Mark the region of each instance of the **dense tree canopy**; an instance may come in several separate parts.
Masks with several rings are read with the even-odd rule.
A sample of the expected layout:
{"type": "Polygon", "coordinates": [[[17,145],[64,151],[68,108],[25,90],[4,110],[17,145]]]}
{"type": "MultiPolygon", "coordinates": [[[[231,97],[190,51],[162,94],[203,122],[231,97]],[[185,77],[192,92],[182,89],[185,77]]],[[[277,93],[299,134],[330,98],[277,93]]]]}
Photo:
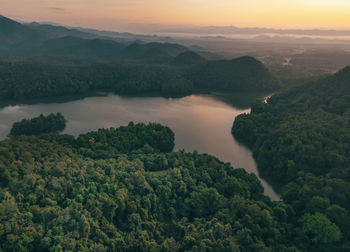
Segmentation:
{"type": "Polygon", "coordinates": [[[266,103],[257,103],[252,109],[252,113],[239,116],[234,123],[233,132],[237,137],[252,147],[261,173],[279,188],[285,202],[291,205],[299,217],[301,227],[311,238],[310,248],[317,246],[329,251],[335,248],[349,250],[350,228],[350,100],[350,66],[334,75],[319,81],[298,87],[274,96],[266,103]],[[341,240],[342,244],[334,245],[329,245],[330,243],[341,240]]]}
{"type": "Polygon", "coordinates": [[[231,60],[226,60],[210,61],[190,69],[189,74],[194,83],[195,87],[202,88],[215,88],[216,90],[237,91],[267,91],[278,90],[280,87],[280,83],[268,70],[261,62],[251,57],[246,56],[231,60]]]}
{"type": "Polygon", "coordinates": [[[66,125],[66,121],[62,114],[60,113],[54,114],[52,113],[47,116],[42,115],[42,114],[38,117],[30,119],[23,119],[22,121],[14,123],[11,130],[10,134],[11,136],[24,135],[30,136],[31,135],[37,135],[45,133],[58,132],[60,132],[64,130],[66,125]]]}
{"type": "MultiPolygon", "coordinates": [[[[8,138],[0,142],[0,251],[245,251],[249,252],[262,251],[291,252],[304,251],[350,251],[350,67],[335,75],[320,81],[301,86],[274,96],[266,103],[258,103],[252,107],[252,113],[239,116],[233,125],[233,133],[252,148],[262,174],[273,183],[282,195],[283,201],[275,202],[264,196],[262,187],[256,176],[241,169],[236,169],[212,156],[196,153],[174,152],[174,133],[167,127],[155,123],[133,124],[119,128],[102,129],[75,137],[59,134],[65,127],[66,121],[60,113],[23,120],[14,124],[8,138]]],[[[34,30],[14,21],[1,17],[0,35],[3,39],[0,49],[1,55],[25,57],[39,56],[38,60],[0,60],[0,100],[47,97],[86,93],[90,91],[106,90],[124,94],[136,94],[154,92],[167,96],[186,95],[202,89],[221,91],[269,91],[279,89],[280,83],[261,62],[249,56],[231,60],[208,60],[180,45],[164,43],[134,43],[126,45],[98,38],[88,39],[64,35],[57,37],[58,32],[34,30]]]]}
{"type": "Polygon", "coordinates": [[[174,147],[174,134],[170,129],[159,124],[153,123],[146,125],[142,123],[137,124],[131,123],[126,127],[104,129],[100,129],[96,132],[92,132],[79,136],[76,142],[75,146],[81,148],[81,151],[93,157],[97,156],[101,158],[111,157],[118,153],[125,153],[142,148],[146,151],[171,152],[174,147]]]}
{"type": "Polygon", "coordinates": [[[226,91],[271,91],[279,88],[279,83],[270,72],[266,69],[262,63],[252,58],[247,57],[226,61],[206,61],[193,65],[188,66],[143,64],[134,62],[108,63],[99,63],[95,62],[85,63],[69,63],[55,59],[27,61],[0,61],[0,99],[23,99],[58,96],[77,94],[83,94],[89,91],[107,90],[116,92],[120,94],[135,94],[155,92],[165,96],[191,95],[195,90],[204,89],[226,91]]]}
{"type": "Polygon", "coordinates": [[[169,129],[157,124],[132,124],[118,129],[103,129],[85,134],[77,138],[70,136],[53,133],[36,136],[15,136],[0,142],[0,250],[8,251],[161,251],[298,251],[293,244],[294,228],[289,222],[294,215],[290,207],[281,202],[273,202],[263,194],[263,189],[255,174],[249,174],[242,169],[235,169],[211,156],[204,154],[177,152],[171,152],[174,145],[174,135],[169,129]]]}

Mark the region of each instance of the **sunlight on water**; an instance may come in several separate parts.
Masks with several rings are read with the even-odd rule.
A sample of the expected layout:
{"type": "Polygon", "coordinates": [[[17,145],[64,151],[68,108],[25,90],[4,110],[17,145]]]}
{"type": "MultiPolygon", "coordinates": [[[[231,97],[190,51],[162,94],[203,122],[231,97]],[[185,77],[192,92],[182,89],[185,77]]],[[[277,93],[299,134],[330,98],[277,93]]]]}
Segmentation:
{"type": "MultiPolygon", "coordinates": [[[[176,99],[168,99],[160,97],[123,97],[116,95],[109,95],[104,97],[91,97],[79,100],[59,103],[8,106],[0,109],[0,138],[5,138],[8,134],[13,123],[24,118],[37,117],[40,113],[47,114],[54,112],[61,112],[68,121],[65,133],[74,135],[74,136],[101,128],[116,127],[127,125],[130,121],[139,122],[157,122],[169,126],[175,133],[175,150],[183,149],[188,152],[196,150],[200,153],[207,153],[216,156],[224,162],[229,162],[235,167],[240,167],[259,176],[256,163],[250,150],[237,142],[231,134],[231,128],[235,117],[242,113],[249,113],[251,109],[239,109],[229,104],[207,95],[194,95],[176,99]]],[[[265,194],[276,200],[280,198],[267,183],[261,179],[263,185],[265,189],[265,194]]]]}

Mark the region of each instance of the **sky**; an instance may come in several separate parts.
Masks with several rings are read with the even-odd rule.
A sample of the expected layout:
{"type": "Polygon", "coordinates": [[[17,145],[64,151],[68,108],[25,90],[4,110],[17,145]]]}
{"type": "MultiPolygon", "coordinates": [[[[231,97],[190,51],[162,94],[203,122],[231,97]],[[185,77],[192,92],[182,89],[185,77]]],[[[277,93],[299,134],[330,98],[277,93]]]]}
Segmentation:
{"type": "Polygon", "coordinates": [[[285,29],[289,28],[306,29],[314,28],[325,29],[350,29],[350,0],[0,0],[0,14],[18,20],[27,21],[51,22],[60,24],[113,30],[117,30],[122,27],[126,29],[131,24],[154,24],[177,25],[216,26],[259,27],[280,28],[285,29]]]}

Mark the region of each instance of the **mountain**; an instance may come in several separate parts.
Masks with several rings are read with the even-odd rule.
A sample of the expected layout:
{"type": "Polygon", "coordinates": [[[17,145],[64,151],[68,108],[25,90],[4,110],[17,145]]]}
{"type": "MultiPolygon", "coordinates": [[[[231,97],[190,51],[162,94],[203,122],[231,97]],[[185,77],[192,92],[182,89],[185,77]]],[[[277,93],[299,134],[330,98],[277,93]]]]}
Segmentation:
{"type": "Polygon", "coordinates": [[[156,47],[147,50],[139,56],[138,55],[137,59],[145,63],[162,64],[171,62],[173,59],[173,57],[165,50],[161,48],[156,47]]]}
{"type": "Polygon", "coordinates": [[[125,47],[125,45],[110,40],[94,39],[89,40],[76,37],[67,36],[67,37],[60,38],[46,41],[43,43],[37,53],[44,55],[57,56],[72,56],[79,57],[92,58],[104,60],[113,60],[118,59],[125,47]]]}
{"type": "Polygon", "coordinates": [[[63,26],[48,24],[43,24],[35,22],[31,22],[33,23],[25,23],[24,25],[34,30],[45,32],[50,34],[54,37],[65,37],[69,36],[81,38],[86,39],[94,39],[98,38],[103,39],[107,39],[108,37],[109,36],[104,36],[91,33],[87,32],[81,31],[77,29],[68,28],[63,26]]]}
{"type": "Polygon", "coordinates": [[[203,57],[196,53],[192,51],[186,51],[182,53],[181,53],[175,57],[175,58],[172,63],[175,65],[182,66],[192,65],[199,64],[203,63],[205,60],[203,57]]]}
{"type": "Polygon", "coordinates": [[[92,29],[77,27],[67,27],[54,24],[33,22],[29,23],[24,23],[24,25],[30,28],[35,30],[44,31],[53,35],[56,37],[61,37],[72,36],[81,38],[86,39],[94,39],[98,38],[101,39],[112,40],[121,43],[125,43],[125,44],[134,42],[135,40],[139,40],[147,42],[161,41],[165,42],[171,40],[171,38],[165,37],[159,37],[155,35],[146,35],[134,34],[125,32],[121,33],[119,32],[103,31],[92,29]]]}
{"type": "MultiPolygon", "coordinates": [[[[63,61],[58,63],[49,59],[45,61],[36,60],[16,61],[0,61],[0,99],[14,99],[35,98],[86,93],[87,91],[102,90],[110,90],[122,94],[142,94],[154,92],[168,96],[177,95],[188,95],[195,91],[204,89],[216,91],[274,91],[280,87],[278,81],[261,62],[249,57],[244,57],[228,61],[204,61],[198,64],[181,67],[171,64],[150,64],[144,60],[116,62],[98,62],[90,61],[72,64],[67,64],[63,61]]],[[[162,52],[158,52],[158,57],[152,59],[165,59],[171,56],[162,52]]],[[[74,39],[70,47],[75,48],[74,39]]],[[[155,51],[149,51],[154,55],[155,51]]],[[[152,57],[146,57],[149,61],[152,57]]]]}
{"type": "Polygon", "coordinates": [[[111,88],[120,92],[137,92],[164,91],[168,94],[176,91],[176,95],[191,93],[195,88],[202,89],[237,91],[264,90],[275,90],[279,88],[279,82],[260,61],[250,57],[243,57],[231,60],[206,60],[195,52],[191,52],[187,47],[178,44],[153,42],[147,43],[136,41],[130,44],[124,44],[108,39],[99,38],[87,39],[78,36],[90,36],[79,32],[50,25],[43,26],[35,23],[24,25],[6,18],[1,18],[0,22],[1,34],[0,41],[1,47],[0,56],[30,59],[23,64],[10,64],[6,62],[1,70],[5,75],[7,70],[17,74],[12,78],[12,83],[2,90],[5,96],[24,97],[27,89],[29,96],[46,96],[62,94],[69,94],[70,90],[76,90],[73,92],[83,92],[90,88],[91,81],[97,83],[96,76],[107,81],[98,88],[111,88]],[[88,73],[94,72],[94,69],[80,69],[80,63],[91,64],[90,68],[102,69],[92,76],[88,73]],[[61,86],[67,79],[71,80],[71,86],[65,90],[61,90],[61,86]],[[109,63],[119,61],[119,64],[99,66],[95,61],[109,63]],[[62,66],[72,63],[78,66],[73,70],[70,66],[62,66]],[[82,79],[86,82],[83,89],[81,83],[82,79]],[[66,34],[73,34],[77,36],[62,36],[66,34]],[[164,65],[159,67],[147,66],[149,65],[164,65]],[[37,84],[40,91],[33,89],[37,84]],[[33,74],[34,69],[38,70],[37,74],[33,74]],[[26,84],[31,82],[31,88],[26,84]],[[45,70],[47,75],[41,74],[45,70]],[[55,86],[50,89],[48,85],[55,86]],[[42,83],[37,82],[40,78],[42,83]],[[38,31],[34,27],[39,27],[38,31]],[[44,59],[44,63],[39,60],[44,59]],[[61,65],[56,63],[61,61],[61,65]],[[53,63],[48,66],[47,63],[53,63]],[[36,62],[34,65],[33,58],[36,62]]]}
{"type": "Polygon", "coordinates": [[[178,44],[170,43],[165,43],[151,42],[153,43],[148,43],[144,45],[147,51],[148,50],[158,48],[162,50],[167,52],[170,55],[174,57],[178,55],[183,52],[187,51],[188,49],[184,46],[178,44]]]}
{"type": "Polygon", "coordinates": [[[17,22],[7,18],[3,16],[0,16],[0,38],[2,41],[2,45],[3,43],[14,44],[18,44],[22,43],[27,40],[31,40],[29,41],[48,38],[51,37],[46,33],[39,32],[35,30],[29,28],[17,22]]]}
{"type": "Polygon", "coordinates": [[[37,52],[37,54],[55,56],[70,56],[90,58],[109,61],[114,60],[128,60],[152,63],[170,63],[176,55],[184,51],[189,50],[185,47],[180,45],[167,43],[143,43],[135,42],[129,45],[125,45],[112,40],[98,39],[84,39],[76,37],[67,36],[67,37],[60,38],[46,41],[41,45],[37,52]]]}
{"type": "Polygon", "coordinates": [[[227,35],[236,34],[282,34],[299,35],[322,36],[350,36],[350,30],[343,30],[309,29],[284,29],[262,28],[241,28],[233,26],[178,26],[180,27],[157,25],[142,25],[144,30],[151,30],[155,31],[159,33],[172,33],[174,34],[179,33],[201,34],[205,35],[210,34],[223,34],[227,35]]]}
{"type": "Polygon", "coordinates": [[[214,88],[220,90],[238,91],[261,90],[275,90],[280,88],[280,81],[265,67],[263,63],[252,57],[246,56],[231,60],[218,60],[208,61],[192,68],[189,74],[193,79],[194,85],[199,88],[214,88]]]}
{"type": "MultiPolygon", "coordinates": [[[[156,40],[155,36],[142,36],[125,33],[106,32],[87,29],[70,28],[49,24],[41,24],[37,22],[22,24],[2,16],[0,18],[0,56],[11,57],[29,58],[38,57],[68,57],[110,61],[113,60],[127,60],[138,61],[146,63],[157,64],[171,63],[177,55],[190,50],[186,47],[175,43],[159,42],[151,42],[147,43],[142,41],[136,40],[136,38],[146,39],[146,41],[156,40]],[[130,44],[130,39],[134,40],[130,44]]],[[[201,48],[200,53],[206,54],[201,48]]]]}
{"type": "MultiPolygon", "coordinates": [[[[324,239],[305,243],[304,251],[349,251],[350,245],[350,187],[350,67],[347,67],[337,73],[326,78],[300,86],[294,88],[273,96],[265,103],[257,104],[252,107],[251,114],[244,114],[236,118],[232,130],[235,137],[251,147],[258,164],[259,172],[275,186],[281,194],[284,202],[290,205],[298,217],[297,222],[301,223],[304,219],[317,213],[333,227],[323,227],[324,239]],[[342,240],[336,244],[326,244],[334,229],[339,228],[342,233],[342,240]]],[[[319,229],[306,234],[309,239],[321,233],[319,229]]]]}
{"type": "Polygon", "coordinates": [[[95,34],[99,36],[112,38],[112,39],[117,41],[120,42],[131,43],[134,41],[139,40],[147,42],[170,42],[174,40],[171,37],[165,36],[161,37],[157,35],[151,35],[137,34],[126,32],[117,32],[101,30],[97,30],[89,28],[76,27],[72,28],[72,29],[84,32],[91,34],[95,34]]]}
{"type": "Polygon", "coordinates": [[[348,66],[343,69],[335,74],[328,77],[324,79],[314,83],[311,85],[305,87],[310,94],[311,92],[316,99],[323,98],[318,102],[323,102],[327,101],[329,105],[331,104],[333,106],[341,100],[345,100],[350,101],[350,70],[350,66],[348,66]]]}
{"type": "Polygon", "coordinates": [[[109,38],[73,29],[69,29],[64,27],[45,24],[32,23],[28,24],[21,24],[5,17],[0,17],[0,56],[30,57],[41,56],[41,57],[50,56],[78,57],[102,60],[136,60],[145,61],[149,63],[167,63],[173,60],[172,58],[183,52],[189,50],[185,47],[177,44],[167,43],[158,43],[154,42],[150,43],[136,42],[129,45],[117,42],[109,38]]]}
{"type": "Polygon", "coordinates": [[[3,16],[0,16],[0,53],[6,56],[10,56],[19,52],[17,51],[23,51],[25,48],[36,45],[43,41],[52,37],[51,35],[45,32],[36,31],[21,24],[17,22],[7,18],[3,16]]]}

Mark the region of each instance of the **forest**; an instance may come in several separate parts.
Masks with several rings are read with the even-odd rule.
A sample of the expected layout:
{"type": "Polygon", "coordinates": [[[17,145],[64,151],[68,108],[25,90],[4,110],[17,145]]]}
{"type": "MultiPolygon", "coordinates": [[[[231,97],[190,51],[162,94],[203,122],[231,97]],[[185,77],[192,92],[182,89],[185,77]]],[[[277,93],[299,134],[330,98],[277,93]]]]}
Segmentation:
{"type": "Polygon", "coordinates": [[[10,136],[25,135],[29,136],[34,135],[39,135],[44,133],[59,132],[63,131],[64,130],[66,125],[66,121],[61,113],[57,113],[55,114],[51,113],[50,115],[46,116],[42,114],[38,117],[30,119],[23,119],[22,121],[14,123],[11,129],[10,136]]]}
{"type": "MultiPolygon", "coordinates": [[[[283,202],[273,202],[263,194],[263,188],[254,174],[248,174],[244,169],[236,169],[212,156],[197,153],[173,152],[174,142],[174,133],[168,128],[158,124],[130,124],[119,128],[102,129],[75,137],[58,133],[55,127],[50,132],[43,126],[41,135],[37,132],[14,135],[0,142],[0,251],[220,251],[299,251],[293,240],[296,230],[293,221],[295,217],[293,209],[283,202]]],[[[306,217],[308,222],[307,228],[314,228],[313,219],[318,216],[306,217]]],[[[48,117],[40,117],[40,122],[45,125],[52,120],[48,117]]],[[[36,118],[21,123],[38,122],[36,118]]]]}
{"type": "Polygon", "coordinates": [[[213,58],[207,59],[201,49],[196,52],[182,45],[174,43],[146,42],[141,41],[125,42],[118,42],[110,38],[72,29],[50,25],[30,24],[23,24],[5,17],[0,16],[0,76],[0,100],[19,100],[72,95],[83,95],[89,92],[100,91],[108,91],[123,95],[150,94],[150,93],[168,97],[185,96],[202,90],[227,91],[274,91],[281,88],[281,83],[261,62],[254,58],[245,56],[230,60],[213,58]]]}
{"type": "MultiPolygon", "coordinates": [[[[24,119],[14,123],[8,137],[0,142],[0,251],[209,251],[288,252],[309,251],[313,252],[350,251],[350,66],[326,78],[278,92],[283,85],[259,60],[247,56],[231,59],[205,58],[203,51],[173,43],[117,42],[100,35],[48,25],[24,24],[0,16],[0,55],[5,58],[0,59],[0,101],[18,102],[27,99],[85,94],[96,91],[108,91],[123,95],[131,95],[155,93],[164,96],[181,96],[204,91],[233,92],[278,91],[266,102],[256,101],[250,113],[237,116],[231,131],[237,139],[252,149],[261,174],[281,195],[282,201],[273,201],[264,194],[264,190],[257,176],[207,154],[187,153],[183,150],[175,151],[175,134],[170,128],[156,123],[133,123],[117,128],[101,129],[75,137],[64,133],[67,121],[61,113],[24,119]]],[[[280,76],[291,78],[282,72],[280,76]]]]}
{"type": "Polygon", "coordinates": [[[196,56],[180,56],[176,64],[165,64],[159,65],[131,62],[117,63],[98,63],[94,61],[89,63],[77,63],[39,59],[31,61],[23,60],[0,60],[0,99],[6,99],[19,100],[23,99],[81,94],[93,91],[105,90],[114,91],[119,94],[141,94],[155,92],[165,96],[175,96],[191,94],[197,90],[206,89],[220,91],[268,91],[280,89],[280,83],[268,70],[262,63],[251,57],[243,57],[231,60],[211,61],[206,61],[196,64],[187,65],[184,61],[191,62],[188,58],[196,56]],[[178,65],[181,61],[184,64],[178,65]]]}
{"type": "Polygon", "coordinates": [[[350,213],[350,113],[350,66],[335,74],[320,80],[297,87],[273,96],[265,103],[258,102],[252,108],[251,114],[244,114],[237,117],[232,129],[233,134],[243,142],[251,147],[258,164],[260,173],[272,183],[282,195],[283,201],[291,207],[299,220],[301,230],[305,230],[307,235],[303,240],[310,239],[309,249],[322,246],[325,251],[350,251],[350,213]],[[312,216],[317,225],[327,227],[324,231],[334,235],[338,243],[329,246],[329,238],[320,236],[319,232],[314,231],[306,220],[312,216]]]}

